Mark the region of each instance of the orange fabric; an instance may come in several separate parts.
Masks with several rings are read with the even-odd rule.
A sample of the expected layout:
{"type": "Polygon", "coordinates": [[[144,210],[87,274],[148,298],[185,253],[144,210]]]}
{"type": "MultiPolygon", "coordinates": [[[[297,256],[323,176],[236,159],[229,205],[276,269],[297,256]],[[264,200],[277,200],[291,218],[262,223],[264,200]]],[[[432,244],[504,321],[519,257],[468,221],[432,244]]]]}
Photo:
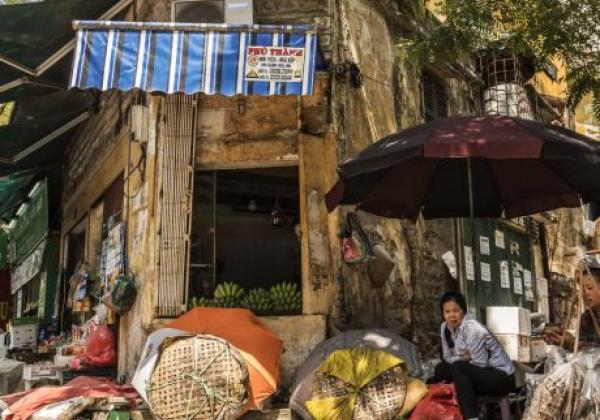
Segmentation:
{"type": "Polygon", "coordinates": [[[105,398],[113,396],[126,397],[130,403],[131,409],[136,406],[136,400],[139,396],[136,390],[130,385],[124,385],[120,386],[107,379],[81,376],[76,378],[64,386],[55,387],[49,386],[41,387],[24,393],[14,394],[15,399],[8,395],[2,398],[9,404],[9,409],[12,414],[7,416],[7,420],[27,420],[36,412],[43,407],[50,404],[81,396],[97,398],[105,398]]]}
{"type": "Polygon", "coordinates": [[[166,328],[173,328],[196,334],[209,334],[225,339],[241,351],[248,367],[250,390],[250,398],[244,409],[246,410],[257,405],[275,392],[279,381],[279,366],[283,343],[281,339],[250,311],[245,309],[204,308],[198,307],[191,310],[166,326],[166,328]]]}

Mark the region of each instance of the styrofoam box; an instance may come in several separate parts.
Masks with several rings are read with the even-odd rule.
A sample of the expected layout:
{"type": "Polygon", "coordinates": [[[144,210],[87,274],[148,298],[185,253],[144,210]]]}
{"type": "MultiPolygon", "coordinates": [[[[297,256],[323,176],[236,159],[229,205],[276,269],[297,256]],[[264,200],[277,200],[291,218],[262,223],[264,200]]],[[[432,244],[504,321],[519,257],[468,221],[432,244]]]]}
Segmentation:
{"type": "Polygon", "coordinates": [[[496,337],[505,350],[511,360],[523,363],[527,363],[531,362],[531,354],[530,337],[525,335],[513,334],[495,334],[496,337]]]}
{"type": "Polygon", "coordinates": [[[538,362],[544,359],[547,355],[547,345],[543,338],[539,337],[541,338],[532,339],[530,343],[531,351],[531,362],[538,362]]]}
{"type": "Polygon", "coordinates": [[[487,328],[494,334],[516,334],[530,336],[531,334],[531,323],[529,310],[519,307],[487,307],[486,312],[487,328]]]}
{"type": "Polygon", "coordinates": [[[12,322],[10,325],[10,348],[32,347],[36,345],[37,341],[37,323],[16,325],[12,325],[12,322]]]}
{"type": "Polygon", "coordinates": [[[23,380],[35,380],[45,378],[59,379],[59,373],[58,369],[55,365],[51,364],[40,364],[38,365],[25,365],[23,372],[23,380]]]}

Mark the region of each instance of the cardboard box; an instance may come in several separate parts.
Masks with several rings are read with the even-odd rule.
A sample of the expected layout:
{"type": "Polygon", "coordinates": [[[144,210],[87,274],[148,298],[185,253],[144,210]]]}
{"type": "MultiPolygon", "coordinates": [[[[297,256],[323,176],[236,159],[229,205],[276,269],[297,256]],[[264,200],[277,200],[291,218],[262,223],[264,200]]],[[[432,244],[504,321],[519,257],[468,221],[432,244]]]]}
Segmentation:
{"type": "Polygon", "coordinates": [[[507,353],[511,360],[523,363],[527,363],[531,362],[531,354],[530,337],[525,335],[513,334],[494,334],[507,353]]]}
{"type": "Polygon", "coordinates": [[[36,365],[25,365],[23,372],[23,379],[33,381],[43,379],[59,379],[59,370],[55,365],[51,364],[40,364],[36,365]]]}
{"type": "Polygon", "coordinates": [[[487,307],[486,312],[487,328],[494,334],[514,334],[526,336],[531,336],[531,323],[529,310],[519,307],[506,307],[487,307]]]}

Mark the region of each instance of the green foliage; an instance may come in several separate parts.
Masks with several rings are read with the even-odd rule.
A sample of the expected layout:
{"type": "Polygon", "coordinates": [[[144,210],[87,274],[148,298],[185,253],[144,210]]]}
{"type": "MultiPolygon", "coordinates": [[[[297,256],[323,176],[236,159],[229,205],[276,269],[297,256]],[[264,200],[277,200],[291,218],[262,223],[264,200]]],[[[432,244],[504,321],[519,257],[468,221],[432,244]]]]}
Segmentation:
{"type": "Polygon", "coordinates": [[[569,87],[569,107],[574,108],[586,94],[593,93],[596,116],[600,118],[600,0],[444,0],[437,5],[446,18],[426,31],[414,35],[409,46],[409,55],[421,62],[452,61],[484,52],[488,50],[509,49],[522,56],[532,60],[538,70],[552,58],[562,58],[567,65],[567,83],[569,87]]]}

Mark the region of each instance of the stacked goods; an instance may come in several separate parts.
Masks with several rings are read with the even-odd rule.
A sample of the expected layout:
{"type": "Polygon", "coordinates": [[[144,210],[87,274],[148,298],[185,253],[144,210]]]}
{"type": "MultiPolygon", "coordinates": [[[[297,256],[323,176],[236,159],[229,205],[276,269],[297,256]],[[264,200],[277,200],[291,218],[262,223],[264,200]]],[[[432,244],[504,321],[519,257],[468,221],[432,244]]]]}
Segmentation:
{"type": "Polygon", "coordinates": [[[213,302],[215,307],[232,308],[241,307],[242,300],[244,293],[244,289],[239,285],[235,283],[229,282],[223,282],[216,287],[214,294],[214,300],[213,302]]]}
{"type": "Polygon", "coordinates": [[[271,298],[273,305],[273,309],[277,311],[297,311],[302,309],[302,294],[296,283],[286,282],[271,287],[270,292],[271,298]]]}
{"type": "Polygon", "coordinates": [[[191,337],[180,338],[169,342],[164,346],[149,382],[147,389],[148,400],[154,415],[162,420],[173,419],[234,419],[238,417],[249,397],[248,390],[248,373],[246,364],[239,351],[224,340],[210,335],[199,335],[191,337]]]}
{"type": "Polygon", "coordinates": [[[242,299],[242,307],[247,308],[255,312],[267,312],[272,310],[272,306],[271,296],[269,291],[263,288],[258,288],[256,289],[251,289],[246,296],[242,299]]]}

